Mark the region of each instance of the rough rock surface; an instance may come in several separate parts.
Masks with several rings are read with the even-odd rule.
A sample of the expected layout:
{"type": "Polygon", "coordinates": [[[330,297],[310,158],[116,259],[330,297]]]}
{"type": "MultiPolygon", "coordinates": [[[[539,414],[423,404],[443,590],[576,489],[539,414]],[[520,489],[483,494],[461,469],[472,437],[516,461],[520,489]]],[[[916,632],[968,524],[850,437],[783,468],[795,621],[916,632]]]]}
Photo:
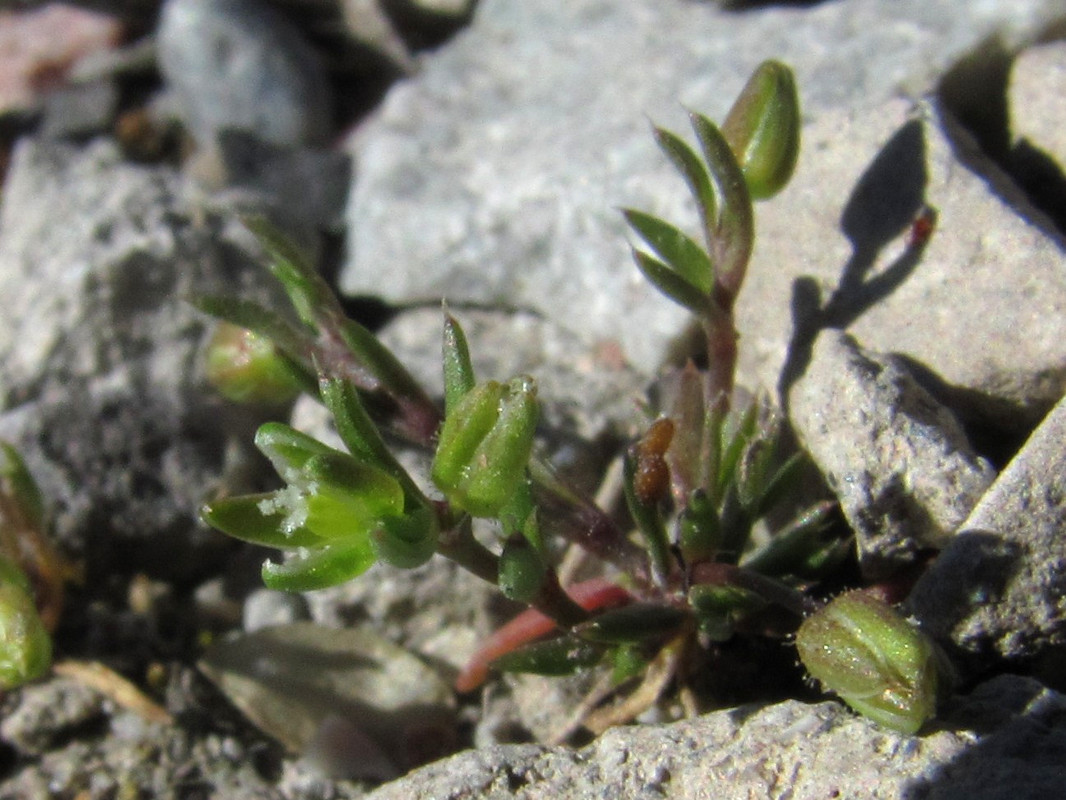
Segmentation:
{"type": "MultiPolygon", "coordinates": [[[[734,14],[711,4],[642,0],[622,5],[592,0],[569,2],[487,0],[480,3],[472,27],[427,62],[421,75],[391,91],[376,119],[359,129],[351,145],[361,169],[349,202],[350,257],[340,281],[348,293],[378,295],[390,301],[452,299],[530,307],[577,334],[589,349],[601,341],[616,341],[628,361],[648,376],[656,370],[685,316],[643,281],[629,258],[619,206],[632,205],[678,221],[690,219],[681,183],[655,148],[643,119],[688,132],[679,103],[721,119],[752,68],[763,58],[775,57],[794,66],[808,116],[814,120],[831,107],[874,107],[902,89],[916,94],[929,90],[942,70],[995,31],[1009,42],[1050,22],[1054,8],[1047,2],[969,5],[965,15],[951,2],[884,3],[867,0],[760,9],[758,13],[734,14]]],[[[839,149],[816,191],[806,184],[774,203],[795,230],[776,244],[789,261],[763,262],[766,269],[807,269],[810,259],[836,274],[848,258],[847,242],[821,250],[782,247],[792,237],[812,245],[838,226],[840,205],[877,150],[853,150],[838,126],[839,149]]],[[[749,338],[775,335],[775,348],[783,350],[788,330],[776,322],[763,334],[744,317],[742,329],[749,338]]],[[[773,303],[757,305],[759,315],[787,318],[788,291],[773,303]]],[[[806,149],[813,160],[825,145],[824,136],[806,149]]]]}
{"type": "Polygon", "coordinates": [[[1062,238],[1001,170],[976,150],[975,143],[935,105],[916,105],[900,100],[875,108],[827,112],[808,127],[797,173],[786,192],[804,206],[771,202],[760,208],[753,266],[738,305],[738,327],[743,332],[742,369],[766,386],[781,377],[784,388],[804,370],[811,338],[823,327],[845,328],[870,350],[899,354],[921,373],[924,382],[963,419],[1003,429],[1024,430],[1035,423],[1062,395],[1066,381],[1066,261],[1062,238]],[[908,242],[912,225],[928,208],[935,223],[926,241],[908,242]],[[766,308],[789,309],[769,316],[766,308]]]}
{"type": "Polygon", "coordinates": [[[1014,147],[1023,146],[1034,150],[1053,160],[1060,171],[1066,164],[1066,96],[1059,90],[1066,82],[1066,42],[1058,40],[1026,48],[1015,60],[1012,66],[1009,91],[1011,131],[1014,147]]]}
{"type": "Polygon", "coordinates": [[[885,577],[914,559],[919,551],[943,547],[995,477],[992,466],[973,451],[957,419],[916,382],[900,360],[867,353],[847,334],[828,329],[817,336],[806,372],[789,389],[789,417],[803,447],[811,454],[839,501],[857,537],[860,563],[867,577],[885,577]]]}
{"type": "MultiPolygon", "coordinates": [[[[995,437],[1026,434],[1066,387],[1061,237],[945,113],[974,84],[975,66],[997,42],[1008,60],[1017,44],[1053,34],[1062,21],[1062,1],[835,0],[813,3],[716,3],[681,0],[482,0],[466,35],[415,57],[422,65],[350,139],[359,166],[348,214],[351,256],[343,281],[351,291],[404,302],[385,334],[405,358],[425,351],[415,370],[436,380],[441,294],[467,325],[480,375],[533,371],[549,403],[546,426],[593,436],[631,418],[631,397],[656,370],[685,316],[640,279],[627,254],[618,205],[634,205],[682,223],[692,218],[680,182],[653,145],[643,115],[687,135],[681,103],[720,118],[754,64],[772,56],[795,65],[806,109],[805,145],[794,185],[759,211],[758,251],[739,308],[743,384],[788,388],[800,376],[832,388],[841,375],[816,373],[827,328],[841,329],[912,374],[934,399],[995,437]],[[936,87],[952,102],[906,102],[936,87]],[[917,218],[935,222],[928,237],[910,227],[917,218]]],[[[201,288],[259,298],[267,291],[230,216],[184,198],[185,181],[172,166],[133,166],[108,142],[79,147],[22,143],[7,179],[0,225],[0,434],[16,439],[57,512],[57,532],[65,549],[90,555],[91,584],[75,591],[58,640],[62,647],[121,669],[176,716],[175,725],[153,725],[96,692],[55,677],[2,699],[0,798],[178,796],[304,800],[362,796],[362,788],[323,774],[382,775],[378,763],[332,723],[316,729],[314,758],[287,757],[195,675],[199,635],[234,628],[262,557],[214,559],[226,540],[195,525],[195,504],[220,481],[236,492],[231,444],[250,441],[251,420],[236,421],[204,386],[196,365],[205,322],[175,297],[201,288]],[[161,600],[135,604],[132,572],[158,574],[161,600]]],[[[744,706],[681,723],[620,728],[580,751],[499,744],[530,730],[551,732],[551,695],[532,680],[519,692],[502,680],[461,704],[461,729],[487,748],[462,754],[377,791],[387,797],[799,797],[984,798],[1058,796],[1064,781],[1064,699],[1030,680],[1002,677],[953,702],[920,738],[888,734],[831,703],[744,706]]],[[[1055,415],[986,494],[914,597],[923,624],[983,668],[996,656],[1042,657],[1062,641],[1061,462],[1055,415]]],[[[374,570],[361,581],[307,597],[309,614],[320,624],[369,627],[412,652],[445,679],[509,612],[489,589],[437,560],[417,571],[374,570]]],[[[255,146],[238,134],[225,163],[238,194],[282,196],[306,222],[333,228],[348,175],[336,153],[310,164],[301,148],[255,146]]],[[[1047,45],[1019,59],[1009,88],[1013,131],[980,108],[994,132],[1052,153],[1054,77],[1047,45]]],[[[323,7],[336,18],[340,0],[277,0],[306,33],[323,7]]],[[[196,102],[218,97],[215,72],[201,69],[190,92],[196,102]]],[[[262,87],[251,81],[231,108],[265,109],[262,87]]],[[[949,506],[933,543],[964,513],[949,506]]],[[[391,13],[413,53],[431,40],[417,41],[391,13]]],[[[124,0],[111,8],[156,7],[152,0],[124,0]]],[[[790,663],[790,652],[775,642],[773,658],[790,663]]]]}
{"type": "Polygon", "coordinates": [[[327,141],[331,125],[331,109],[328,86],[319,59],[299,31],[267,5],[256,0],[172,0],[163,6],[158,32],[159,62],[166,80],[178,97],[186,126],[202,146],[211,146],[220,131],[228,128],[253,133],[265,141],[280,145],[314,145],[327,141]]]}
{"type": "Polygon", "coordinates": [[[88,559],[89,575],[102,564],[112,571],[129,562],[162,575],[176,576],[209,567],[225,543],[196,521],[196,508],[248,441],[253,421],[228,409],[207,388],[199,363],[208,321],[181,297],[197,292],[242,292],[267,297],[247,239],[219,220],[185,200],[174,170],[126,165],[115,147],[103,141],[86,148],[24,140],[17,152],[4,191],[0,231],[0,381],[2,392],[0,434],[18,444],[55,512],[55,534],[69,552],[88,559]]]}
{"type": "Polygon", "coordinates": [[[949,544],[916,585],[908,603],[929,631],[971,656],[1019,658],[1038,656],[1052,646],[1066,644],[1066,541],[1063,536],[1066,513],[1066,399],[1057,405],[991,486],[949,544]]]}
{"type": "Polygon", "coordinates": [[[499,746],[463,753],[417,771],[368,795],[368,800],[455,800],[459,798],[589,800],[624,797],[682,799],[787,797],[802,800],[831,797],[866,798],[908,798],[998,800],[1007,796],[1038,797],[1041,790],[1053,792],[1066,773],[1060,757],[1066,746],[1066,699],[1030,680],[1008,676],[991,681],[956,703],[941,726],[919,738],[884,731],[833,703],[806,705],[793,701],[762,708],[742,707],[679,723],[610,730],[582,751],[527,745],[499,746]]]}

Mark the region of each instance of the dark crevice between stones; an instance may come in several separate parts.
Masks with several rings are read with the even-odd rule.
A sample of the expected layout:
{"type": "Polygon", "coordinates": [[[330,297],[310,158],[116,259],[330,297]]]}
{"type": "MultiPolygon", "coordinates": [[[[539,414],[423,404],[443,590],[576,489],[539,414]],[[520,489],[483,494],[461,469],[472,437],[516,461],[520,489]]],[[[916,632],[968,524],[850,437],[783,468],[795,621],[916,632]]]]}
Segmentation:
{"type": "Polygon", "coordinates": [[[897,353],[896,357],[905,365],[912,377],[941,404],[951,410],[962,426],[970,444],[978,454],[988,459],[998,470],[1003,468],[1018,452],[1032,431],[1050,409],[1051,405],[1037,404],[1022,406],[977,390],[950,384],[921,362],[905,354],[897,353]],[[988,420],[998,420],[1002,423],[993,427],[988,420]],[[1014,424],[1007,428],[1002,422],[1009,420],[1014,424]]]}
{"type": "MultiPolygon", "coordinates": [[[[1009,104],[1010,77],[1016,53],[1009,50],[999,37],[994,36],[985,40],[951,67],[942,77],[935,92],[941,106],[952,118],[943,126],[956,156],[967,168],[986,179],[991,189],[1021,215],[1050,235],[1060,238],[1066,233],[1066,177],[1061,166],[1032,142],[1012,137],[1009,104]]],[[[1034,44],[1066,38],[1066,17],[1048,27],[1034,40],[1034,44]]]]}

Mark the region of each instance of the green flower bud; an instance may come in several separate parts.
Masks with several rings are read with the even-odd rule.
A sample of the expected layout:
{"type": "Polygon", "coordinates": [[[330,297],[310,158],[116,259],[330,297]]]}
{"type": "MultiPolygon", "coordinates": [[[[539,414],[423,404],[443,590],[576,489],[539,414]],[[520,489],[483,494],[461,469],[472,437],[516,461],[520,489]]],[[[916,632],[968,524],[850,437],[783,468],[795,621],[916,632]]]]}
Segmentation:
{"type": "Polygon", "coordinates": [[[531,453],[538,412],[535,385],[530,377],[518,377],[505,386],[493,381],[476,386],[462,397],[444,422],[432,470],[432,478],[451,503],[475,516],[493,517],[498,515],[522,484],[531,453]]]}
{"type": "Polygon", "coordinates": [[[270,339],[230,323],[220,322],[208,344],[206,354],[206,373],[208,381],[226,398],[239,403],[280,405],[290,402],[299,394],[301,387],[290,361],[281,354],[270,339]]]}
{"type": "Polygon", "coordinates": [[[863,591],[853,591],[840,596],[804,621],[796,635],[796,645],[802,662],[811,675],[858,712],[887,727],[909,734],[916,733],[935,712],[939,676],[934,646],[924,634],[891,607],[863,591]]]}
{"type": "Polygon", "coordinates": [[[798,158],[801,122],[799,100],[793,73],[787,66],[775,61],[765,61],[757,68],[736,100],[722,128],[722,132],[734,153],[753,199],[766,199],[778,193],[790,179],[798,158]]]}
{"type": "Polygon", "coordinates": [[[0,556],[0,690],[12,689],[39,677],[47,670],[51,662],[52,646],[50,637],[37,611],[28,579],[12,562],[0,556]]]}

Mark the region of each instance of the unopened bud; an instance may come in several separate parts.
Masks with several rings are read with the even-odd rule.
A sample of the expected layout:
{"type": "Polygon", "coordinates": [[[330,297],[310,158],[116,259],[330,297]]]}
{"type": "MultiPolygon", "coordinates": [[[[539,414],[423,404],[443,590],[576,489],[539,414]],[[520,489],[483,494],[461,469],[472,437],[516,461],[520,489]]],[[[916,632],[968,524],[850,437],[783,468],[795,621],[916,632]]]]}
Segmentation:
{"type": "Polygon", "coordinates": [[[735,155],[753,199],[766,199],[780,191],[791,177],[798,158],[801,122],[799,101],[794,76],[788,67],[776,61],[765,61],[755,71],[736,100],[721,130],[735,155]]]}
{"type": "Polygon", "coordinates": [[[796,634],[796,646],[804,666],[826,689],[835,693],[856,711],[887,727],[909,734],[916,733],[935,711],[939,675],[934,645],[924,634],[890,606],[861,591],[852,591],[838,597],[805,620],[796,634]]]}
{"type": "Polygon", "coordinates": [[[525,478],[525,471],[531,454],[538,412],[535,386],[531,378],[519,377],[505,385],[492,381],[476,386],[464,395],[448,415],[442,429],[432,471],[433,481],[451,503],[475,516],[493,517],[499,514],[525,478]]]}
{"type": "Polygon", "coordinates": [[[281,405],[293,400],[302,390],[289,363],[270,340],[251,331],[223,321],[217,327],[208,345],[206,353],[206,374],[209,381],[226,398],[239,403],[281,405]]]}

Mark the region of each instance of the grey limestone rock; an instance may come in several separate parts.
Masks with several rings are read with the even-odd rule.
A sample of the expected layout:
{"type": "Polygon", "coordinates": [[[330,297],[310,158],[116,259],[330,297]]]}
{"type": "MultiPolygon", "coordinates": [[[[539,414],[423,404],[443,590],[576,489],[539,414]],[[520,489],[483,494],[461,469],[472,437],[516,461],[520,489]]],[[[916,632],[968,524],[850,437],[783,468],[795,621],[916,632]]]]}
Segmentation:
{"type": "MultiPolygon", "coordinates": [[[[945,68],[989,35],[1000,34],[1008,43],[1031,34],[1054,18],[1054,3],[969,4],[848,0],[797,7],[763,7],[756,13],[732,13],[713,4],[652,0],[621,4],[590,0],[567,2],[486,0],[479,4],[472,26],[445,49],[427,59],[420,75],[391,89],[380,112],[350,140],[361,171],[349,199],[350,254],[340,282],[347,293],[377,295],[391,302],[449,299],[530,308],[571,331],[584,342],[616,341],[625,359],[646,376],[654,373],[686,316],[641,279],[629,256],[619,206],[635,206],[679,222],[692,219],[682,186],[652,142],[645,118],[678,131],[687,131],[681,105],[721,118],[754,65],[767,56],[794,65],[809,120],[833,108],[875,108],[900,90],[926,92],[945,68]]],[[[832,281],[849,257],[846,241],[830,247],[847,195],[882,143],[875,132],[865,150],[849,143],[839,117],[806,147],[807,170],[821,162],[818,184],[802,184],[766,206],[779,208],[777,222],[759,223],[775,242],[760,267],[779,271],[784,291],[742,309],[743,348],[779,350],[775,366],[780,368],[786,343],[790,281],[815,265],[832,281]],[[758,318],[775,317],[760,331],[758,318]]],[[[986,246],[1026,235],[1021,223],[988,234],[986,246]]],[[[769,365],[749,376],[771,389],[778,377],[769,365]]],[[[965,171],[952,161],[953,176],[965,171]]]]}
{"type": "Polygon", "coordinates": [[[925,628],[980,664],[992,657],[1021,658],[1038,656],[1049,648],[1066,643],[1066,508],[1066,399],[1054,408],[978,503],[949,544],[915,586],[908,603],[925,628]]]}
{"type": "Polygon", "coordinates": [[[273,144],[295,146],[325,143],[331,130],[331,105],[325,75],[315,52],[291,23],[267,5],[256,0],[169,0],[163,7],[157,32],[159,61],[164,77],[177,95],[186,126],[202,147],[211,147],[219,131],[230,128],[245,131],[273,144]]]}
{"type": "Polygon", "coordinates": [[[861,349],[850,336],[830,329],[817,336],[806,372],[789,388],[789,417],[799,439],[817,463],[857,536],[860,564],[869,577],[883,577],[914,559],[921,550],[943,548],[995,477],[993,467],[973,451],[958,421],[917,382],[898,359],[871,354],[861,349]]]}
{"type": "Polygon", "coordinates": [[[196,509],[206,494],[243,461],[255,422],[246,413],[236,414],[208,388],[199,362],[210,322],[181,298],[197,292],[240,293],[263,300],[270,298],[245,230],[183,198],[182,182],[172,170],[127,165],[114,146],[101,140],[85,148],[26,139],[17,148],[5,188],[0,233],[0,434],[20,447],[55,516],[54,533],[65,548],[87,561],[86,569],[135,563],[142,569],[173,577],[209,568],[225,541],[196,521],[196,509]]]}
{"type": "Polygon", "coordinates": [[[982,156],[971,139],[936,105],[895,100],[878,107],[826,112],[807,127],[796,176],[784,194],[790,199],[760,206],[754,260],[737,308],[738,328],[745,334],[741,349],[741,373],[764,386],[780,379],[784,389],[804,370],[812,337],[825,327],[847,330],[868,349],[902,356],[930,390],[965,422],[1018,432],[1032,427],[1061,396],[1066,385],[1066,253],[1061,237],[1001,170],[982,156]],[[924,241],[910,241],[913,223],[927,212],[934,226],[924,241]]]}
{"type": "Polygon", "coordinates": [[[1028,47],[1021,52],[1012,64],[1009,91],[1011,133],[1015,149],[1020,145],[1041,153],[1052,160],[1059,170],[1066,168],[1066,91],[1066,42],[1058,40],[1028,47]]]}
{"type": "Polygon", "coordinates": [[[464,753],[423,768],[368,795],[368,800],[451,800],[473,796],[487,800],[593,800],[623,797],[679,800],[784,797],[803,800],[837,797],[903,800],[907,798],[997,800],[1006,797],[1040,797],[1042,792],[1056,793],[1066,773],[1060,756],[1066,743],[1064,698],[1029,679],[1006,676],[987,683],[953,705],[943,724],[916,738],[883,730],[834,703],[807,705],[793,701],[765,707],[741,707],[671,724],[612,729],[581,751],[530,745],[501,745],[464,753]]]}

